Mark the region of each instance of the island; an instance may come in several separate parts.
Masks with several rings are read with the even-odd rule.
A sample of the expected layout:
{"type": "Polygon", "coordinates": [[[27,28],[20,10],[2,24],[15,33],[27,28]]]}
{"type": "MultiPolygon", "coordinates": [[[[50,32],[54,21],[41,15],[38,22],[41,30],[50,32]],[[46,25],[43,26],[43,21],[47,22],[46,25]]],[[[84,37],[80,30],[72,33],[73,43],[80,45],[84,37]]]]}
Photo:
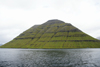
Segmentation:
{"type": "Polygon", "coordinates": [[[46,22],[40,25],[37,25],[33,26],[27,30],[22,33],[18,36],[9,42],[1,46],[0,47],[1,48],[26,48],[41,49],[59,49],[74,48],[100,48],[100,41],[85,33],[81,31],[81,30],[74,26],[70,23],[66,23],[63,21],[56,19],[52,19],[54,20],[49,20],[46,22]]]}

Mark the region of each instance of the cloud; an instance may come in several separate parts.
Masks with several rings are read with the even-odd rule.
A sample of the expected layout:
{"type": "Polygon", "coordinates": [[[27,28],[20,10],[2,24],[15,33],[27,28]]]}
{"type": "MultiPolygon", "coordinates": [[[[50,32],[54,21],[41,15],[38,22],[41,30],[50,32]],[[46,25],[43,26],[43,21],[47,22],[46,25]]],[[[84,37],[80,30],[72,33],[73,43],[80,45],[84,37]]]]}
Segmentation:
{"type": "Polygon", "coordinates": [[[31,9],[35,7],[36,2],[35,1],[37,0],[1,0],[0,2],[1,6],[4,6],[10,9],[17,9],[15,8],[20,9],[31,9]]]}
{"type": "Polygon", "coordinates": [[[1,39],[0,42],[5,43],[9,41],[20,34],[21,33],[32,26],[35,25],[41,24],[47,21],[47,20],[54,19],[59,19],[72,24],[88,34],[94,37],[98,37],[100,32],[100,4],[100,0],[0,0],[0,31],[1,31],[0,35],[1,39]]]}
{"type": "Polygon", "coordinates": [[[3,29],[1,30],[0,28],[0,33],[1,31],[0,36],[0,43],[3,44],[7,42],[8,42],[14,38],[20,33],[22,32],[18,29],[3,29]]]}

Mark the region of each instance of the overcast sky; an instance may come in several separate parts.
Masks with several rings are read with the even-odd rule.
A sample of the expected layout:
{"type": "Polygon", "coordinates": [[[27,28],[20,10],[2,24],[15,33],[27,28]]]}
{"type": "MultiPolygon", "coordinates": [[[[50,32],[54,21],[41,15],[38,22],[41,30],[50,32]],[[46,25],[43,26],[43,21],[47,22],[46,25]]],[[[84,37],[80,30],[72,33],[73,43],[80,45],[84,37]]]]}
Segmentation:
{"type": "Polygon", "coordinates": [[[0,43],[6,43],[13,39],[14,38],[24,31],[28,29],[32,26],[41,24],[47,21],[48,20],[53,19],[57,19],[70,23],[84,32],[90,35],[95,38],[100,36],[100,0],[0,0],[0,43]]]}

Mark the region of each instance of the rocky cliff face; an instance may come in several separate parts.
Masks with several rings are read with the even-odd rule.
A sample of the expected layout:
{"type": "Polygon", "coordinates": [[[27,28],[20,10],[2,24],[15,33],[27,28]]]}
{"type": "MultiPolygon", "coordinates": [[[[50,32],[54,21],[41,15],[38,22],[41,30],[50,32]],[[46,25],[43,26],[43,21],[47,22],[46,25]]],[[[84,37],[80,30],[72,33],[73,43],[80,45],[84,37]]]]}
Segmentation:
{"type": "Polygon", "coordinates": [[[22,33],[17,37],[15,38],[11,41],[2,46],[2,48],[100,48],[100,44],[99,40],[96,39],[86,34],[77,28],[72,25],[73,24],[62,22],[64,21],[53,19],[55,20],[50,20],[46,22],[41,25],[36,25],[27,30],[22,33]]]}

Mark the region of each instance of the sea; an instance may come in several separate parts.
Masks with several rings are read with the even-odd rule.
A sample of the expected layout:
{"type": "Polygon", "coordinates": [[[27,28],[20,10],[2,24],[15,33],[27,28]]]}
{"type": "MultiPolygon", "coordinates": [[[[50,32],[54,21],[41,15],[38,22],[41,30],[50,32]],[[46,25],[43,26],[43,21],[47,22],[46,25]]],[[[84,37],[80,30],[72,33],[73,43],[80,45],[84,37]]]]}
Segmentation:
{"type": "Polygon", "coordinates": [[[20,49],[4,48],[0,48],[0,67],[100,67],[100,48],[94,48],[78,49],[20,49]]]}

